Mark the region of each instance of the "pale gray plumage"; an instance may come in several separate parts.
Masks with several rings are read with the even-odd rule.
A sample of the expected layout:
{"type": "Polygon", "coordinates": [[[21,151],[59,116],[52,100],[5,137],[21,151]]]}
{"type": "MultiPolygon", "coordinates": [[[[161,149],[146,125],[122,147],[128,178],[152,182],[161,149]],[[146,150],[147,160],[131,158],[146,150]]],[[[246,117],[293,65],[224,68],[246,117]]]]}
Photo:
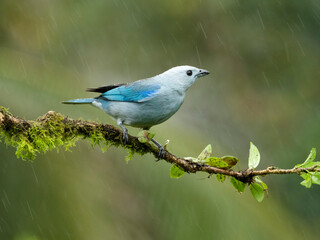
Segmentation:
{"type": "MultiPolygon", "coordinates": [[[[147,129],[163,122],[170,118],[180,107],[184,100],[186,92],[195,81],[199,77],[209,74],[207,70],[200,69],[190,66],[178,66],[168,70],[162,74],[146,79],[140,80],[127,84],[114,85],[88,90],[89,91],[103,93],[96,98],[78,99],[71,100],[62,103],[77,104],[89,103],[99,108],[115,119],[117,123],[124,131],[123,138],[126,143],[127,139],[127,131],[123,125],[127,125],[147,129]]],[[[159,153],[163,155],[164,151],[160,144],[153,140],[160,149],[159,153]]]]}

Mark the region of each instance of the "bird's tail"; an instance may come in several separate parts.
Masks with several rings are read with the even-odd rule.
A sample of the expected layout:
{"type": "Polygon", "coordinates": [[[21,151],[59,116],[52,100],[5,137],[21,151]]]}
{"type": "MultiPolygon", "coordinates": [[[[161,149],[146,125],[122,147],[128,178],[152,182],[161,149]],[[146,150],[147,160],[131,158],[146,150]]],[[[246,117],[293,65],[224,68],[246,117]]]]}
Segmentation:
{"type": "Polygon", "coordinates": [[[85,98],[81,99],[75,99],[61,102],[64,104],[89,104],[93,102],[94,100],[94,98],[85,98]]]}

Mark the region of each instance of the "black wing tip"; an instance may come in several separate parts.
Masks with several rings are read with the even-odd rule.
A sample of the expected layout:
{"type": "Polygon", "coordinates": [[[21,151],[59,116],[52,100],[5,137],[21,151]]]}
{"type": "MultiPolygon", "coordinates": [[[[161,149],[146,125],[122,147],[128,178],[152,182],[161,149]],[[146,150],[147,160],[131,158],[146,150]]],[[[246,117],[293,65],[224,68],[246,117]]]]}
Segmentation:
{"type": "Polygon", "coordinates": [[[97,88],[87,88],[86,91],[89,92],[97,92],[97,88]]]}
{"type": "Polygon", "coordinates": [[[86,91],[91,92],[105,93],[106,92],[115,88],[125,85],[128,85],[126,84],[113,84],[115,85],[101,86],[103,87],[93,88],[87,88],[86,91]]]}

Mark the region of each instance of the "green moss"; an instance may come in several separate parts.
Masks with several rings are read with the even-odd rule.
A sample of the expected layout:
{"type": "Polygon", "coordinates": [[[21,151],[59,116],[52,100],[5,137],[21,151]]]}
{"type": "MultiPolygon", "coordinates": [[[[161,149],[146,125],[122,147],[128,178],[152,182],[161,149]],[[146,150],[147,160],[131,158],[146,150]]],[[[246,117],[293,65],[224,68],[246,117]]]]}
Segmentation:
{"type": "Polygon", "coordinates": [[[71,134],[65,134],[65,125],[63,122],[64,118],[61,114],[51,113],[46,119],[40,120],[31,124],[31,127],[26,128],[20,124],[12,126],[6,126],[6,128],[1,128],[1,138],[5,138],[5,143],[12,146],[16,148],[16,156],[25,160],[33,160],[38,153],[44,153],[50,150],[55,149],[59,150],[59,146],[64,146],[65,150],[68,150],[70,147],[75,146],[75,142],[79,139],[71,134]]]}
{"type": "Polygon", "coordinates": [[[93,148],[96,146],[99,146],[103,153],[104,152],[112,145],[109,141],[106,141],[104,134],[103,135],[101,127],[96,127],[87,131],[85,135],[83,135],[83,139],[89,139],[90,143],[93,148]]]}
{"type": "Polygon", "coordinates": [[[11,114],[9,111],[9,109],[2,106],[0,106],[0,111],[4,113],[11,114]]]}
{"type": "Polygon", "coordinates": [[[126,160],[127,164],[130,160],[132,160],[133,157],[135,152],[131,149],[130,149],[127,156],[126,155],[126,160]]]}
{"type": "MultiPolygon", "coordinates": [[[[125,160],[129,161],[136,152],[142,155],[149,152],[146,146],[138,141],[131,141],[130,144],[124,145],[121,140],[121,135],[111,127],[100,124],[95,124],[85,123],[79,120],[72,120],[68,119],[62,115],[54,112],[50,112],[36,121],[25,121],[13,122],[8,120],[4,124],[0,125],[0,142],[3,138],[6,144],[16,148],[16,156],[25,160],[32,160],[36,158],[37,154],[41,153],[45,153],[50,150],[56,149],[58,151],[62,146],[67,152],[72,147],[74,147],[76,142],[80,139],[89,140],[92,147],[99,146],[103,153],[110,147],[113,146],[117,147],[121,146],[129,150],[129,153],[125,160]]],[[[7,109],[0,107],[0,113],[11,115],[7,109]]]]}

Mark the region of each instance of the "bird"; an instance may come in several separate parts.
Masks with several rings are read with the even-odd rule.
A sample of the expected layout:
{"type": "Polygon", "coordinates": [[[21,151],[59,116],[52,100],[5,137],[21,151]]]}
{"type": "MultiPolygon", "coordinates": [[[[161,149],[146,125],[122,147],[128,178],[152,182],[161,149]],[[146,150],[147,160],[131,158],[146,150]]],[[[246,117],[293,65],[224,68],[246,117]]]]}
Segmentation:
{"type": "MultiPolygon", "coordinates": [[[[174,67],[156,76],[139,80],[129,83],[116,84],[94,88],[88,88],[87,91],[101,94],[93,98],[83,98],[64,101],[61,103],[68,104],[90,104],[102,110],[117,121],[117,125],[123,130],[122,140],[125,145],[128,141],[128,132],[124,125],[148,130],[153,126],[162,123],[167,120],[178,111],[184,101],[187,90],[191,87],[198,78],[208,75],[209,71],[191,66],[184,65],[174,67]]],[[[165,150],[162,145],[152,138],[151,141],[159,148],[158,159],[164,158],[165,154],[165,150]]]]}

